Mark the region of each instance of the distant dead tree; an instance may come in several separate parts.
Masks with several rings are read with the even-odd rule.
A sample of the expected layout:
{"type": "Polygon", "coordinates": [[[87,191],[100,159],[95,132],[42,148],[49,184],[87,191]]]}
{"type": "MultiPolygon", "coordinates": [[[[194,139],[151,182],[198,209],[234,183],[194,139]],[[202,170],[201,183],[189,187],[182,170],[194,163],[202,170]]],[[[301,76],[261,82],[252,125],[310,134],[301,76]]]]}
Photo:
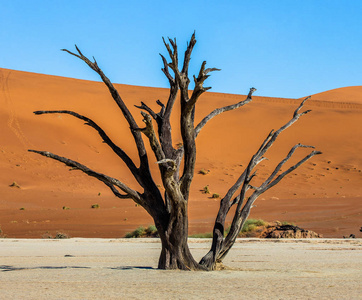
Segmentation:
{"type": "Polygon", "coordinates": [[[277,130],[270,132],[252,157],[246,168],[226,194],[220,201],[220,207],[214,224],[212,245],[210,250],[198,263],[191,254],[188,245],[188,207],[190,186],[193,179],[196,159],[196,146],[195,141],[202,128],[213,118],[219,114],[239,108],[251,101],[255,88],[251,88],[246,99],[235,104],[216,109],[206,116],[195,126],[194,121],[195,107],[201,95],[211,88],[204,86],[204,82],[216,68],[206,68],[206,60],[201,65],[198,77],[194,76],[194,90],[189,90],[190,79],[188,73],[191,54],[196,43],[195,32],[187,45],[182,64],[180,64],[176,39],[163,40],[170,60],[161,55],[163,66],[162,70],[169,82],[170,88],[167,104],[157,100],[160,109],[157,113],[142,101],[139,107],[143,118],[144,127],[139,127],[115,87],[99,67],[95,59],[91,61],[76,47],[76,53],[62,49],[83,61],[100,76],[128,123],[136,145],[140,162],[138,166],[119,146],[113,142],[102,128],[90,118],[69,110],[45,111],[34,111],[36,115],[47,114],[67,114],[82,120],[96,130],[105,143],[116,153],[130,171],[143,190],[137,191],[117,179],[95,171],[76,161],[46,151],[28,150],[61,162],[101,181],[110,188],[117,198],[130,198],[145,209],[153,219],[162,243],[162,248],[158,265],[159,269],[204,270],[213,270],[225,257],[233,245],[243,225],[247,219],[253,204],[259,196],[278,183],[288,174],[312,157],[322,152],[313,150],[302,159],[282,172],[281,169],[298,148],[315,148],[297,143],[263,183],[257,187],[251,183],[256,175],[255,167],[265,159],[265,155],[280,134],[311,110],[301,111],[306,99],[295,110],[290,120],[277,130]],[[180,101],[181,107],[180,122],[183,147],[175,147],[172,142],[170,116],[176,101],[180,101]],[[163,195],[151,175],[148,156],[142,134],[147,138],[158,164],[165,191],[163,195]],[[230,230],[224,238],[226,215],[232,211],[234,215],[230,230]],[[234,205],[236,210],[230,210],[234,205]],[[157,126],[155,130],[153,120],[157,126]]]}

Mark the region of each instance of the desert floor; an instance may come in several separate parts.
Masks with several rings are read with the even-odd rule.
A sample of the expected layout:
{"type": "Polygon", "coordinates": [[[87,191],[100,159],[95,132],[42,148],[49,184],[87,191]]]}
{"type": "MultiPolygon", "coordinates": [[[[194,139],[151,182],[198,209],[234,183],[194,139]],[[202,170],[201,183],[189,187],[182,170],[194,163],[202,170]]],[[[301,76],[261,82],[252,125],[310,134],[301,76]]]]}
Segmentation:
{"type": "MultiPolygon", "coordinates": [[[[158,239],[76,239],[65,240],[0,239],[0,299],[194,299],[362,299],[362,239],[263,240],[239,239],[223,263],[231,269],[209,272],[165,271],[156,269],[161,246],[158,239]]],[[[190,248],[196,259],[200,259],[207,251],[211,241],[207,239],[190,239],[190,248]]]]}

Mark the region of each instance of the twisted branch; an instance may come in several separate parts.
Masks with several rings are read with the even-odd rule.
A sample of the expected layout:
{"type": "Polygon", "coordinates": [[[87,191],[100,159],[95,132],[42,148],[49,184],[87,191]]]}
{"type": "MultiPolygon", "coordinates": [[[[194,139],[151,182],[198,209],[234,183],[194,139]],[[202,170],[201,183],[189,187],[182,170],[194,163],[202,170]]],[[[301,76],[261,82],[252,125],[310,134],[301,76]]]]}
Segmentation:
{"type": "Polygon", "coordinates": [[[142,185],[140,176],[139,172],[137,168],[131,159],[121,148],[114,144],[114,143],[108,136],[101,127],[97,125],[94,121],[89,118],[72,111],[64,110],[56,110],[54,111],[36,111],[33,113],[37,115],[48,114],[67,114],[73,116],[86,122],[85,124],[95,129],[99,134],[105,143],[123,160],[138,182],[142,185]]]}
{"type": "Polygon", "coordinates": [[[140,194],[136,191],[130,188],[126,185],[117,179],[111,177],[94,171],[84,165],[70,159],[56,155],[47,151],[27,150],[30,152],[36,153],[46,157],[48,157],[61,162],[68,166],[79,170],[85,173],[90,176],[95,178],[101,181],[111,188],[112,192],[118,197],[123,198],[131,198],[137,203],[142,205],[143,201],[140,194]],[[115,186],[122,190],[126,195],[121,194],[113,187],[115,186]]]}
{"type": "Polygon", "coordinates": [[[121,110],[125,118],[130,125],[131,131],[137,146],[139,157],[141,162],[141,166],[145,169],[149,169],[147,154],[140,132],[133,129],[138,128],[137,124],[134,119],[132,115],[123,101],[119,94],[117,90],[99,67],[96,61],[93,56],[94,62],[90,61],[86,56],[85,57],[75,44],[76,51],[77,49],[78,54],[72,52],[66,49],[60,49],[82,60],[93,70],[98,73],[102,80],[108,88],[113,98],[121,110]]]}
{"type": "Polygon", "coordinates": [[[201,130],[206,124],[209,121],[216,116],[224,112],[234,110],[252,101],[252,95],[256,90],[253,86],[250,90],[248,95],[246,99],[235,104],[216,109],[214,110],[200,121],[200,123],[196,126],[195,131],[195,138],[199,134],[201,130]]]}
{"type": "MultiPolygon", "coordinates": [[[[273,144],[281,132],[282,132],[296,122],[301,116],[310,112],[310,110],[299,112],[308,98],[305,98],[294,112],[291,119],[276,131],[272,130],[266,137],[257,151],[250,160],[247,167],[221,201],[213,232],[213,239],[212,246],[209,252],[199,263],[207,267],[212,267],[216,261],[221,261],[229,251],[238,235],[249,214],[253,204],[260,195],[278,183],[288,174],[297,168],[306,161],[315,155],[322,154],[318,151],[313,151],[284,172],[277,176],[282,167],[293,155],[297,148],[315,148],[312,146],[308,146],[300,144],[295,145],[289,152],[287,156],[277,165],[269,177],[258,187],[250,184],[250,183],[257,173],[252,171],[260,162],[266,159],[264,156],[266,152],[273,144]],[[224,226],[227,214],[233,205],[237,205],[228,235],[224,239],[224,226]],[[254,190],[245,203],[246,193],[250,188],[254,190]],[[240,192],[232,201],[231,199],[241,186],[240,192]]],[[[255,89],[251,88],[248,97],[245,101],[251,101],[251,95],[255,89]]],[[[201,129],[207,122],[201,122],[197,128],[201,129]]]]}
{"type": "Polygon", "coordinates": [[[145,112],[141,111],[141,113],[143,117],[143,121],[146,125],[146,127],[145,128],[141,128],[135,129],[140,131],[145,134],[148,138],[150,143],[150,145],[154,153],[157,160],[159,161],[165,159],[165,155],[157,138],[153,127],[152,120],[151,116],[145,112]]]}
{"type": "Polygon", "coordinates": [[[209,68],[205,70],[206,61],[203,61],[197,79],[195,75],[193,76],[195,84],[195,86],[191,97],[189,103],[190,106],[193,106],[201,95],[208,90],[212,88],[210,87],[203,87],[203,85],[204,81],[211,75],[206,75],[209,73],[213,71],[219,71],[222,69],[214,68],[209,68]]]}

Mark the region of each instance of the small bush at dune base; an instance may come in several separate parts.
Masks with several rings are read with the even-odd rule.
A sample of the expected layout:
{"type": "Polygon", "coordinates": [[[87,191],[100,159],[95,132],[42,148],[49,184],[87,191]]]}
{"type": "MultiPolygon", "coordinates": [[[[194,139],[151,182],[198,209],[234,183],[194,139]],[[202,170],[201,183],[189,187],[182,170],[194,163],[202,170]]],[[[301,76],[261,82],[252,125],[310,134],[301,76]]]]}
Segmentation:
{"type": "Polygon", "coordinates": [[[41,238],[44,239],[53,239],[54,238],[48,231],[42,235],[41,238]]]}
{"type": "Polygon", "coordinates": [[[210,172],[209,170],[201,169],[199,172],[199,174],[206,175],[210,172]]]}
{"type": "Polygon", "coordinates": [[[71,237],[67,234],[62,232],[57,232],[54,238],[57,239],[68,239],[71,237]]]}
{"type": "Polygon", "coordinates": [[[1,225],[0,228],[0,238],[5,238],[6,236],[3,232],[1,228],[1,225]]]}
{"type": "Polygon", "coordinates": [[[132,232],[126,234],[125,237],[126,238],[134,238],[153,237],[158,237],[158,234],[156,226],[152,225],[151,225],[146,228],[145,228],[142,226],[139,227],[132,232]]]}
{"type": "Polygon", "coordinates": [[[257,226],[262,226],[266,225],[266,222],[260,219],[248,219],[243,226],[241,230],[241,232],[247,232],[255,230],[257,226]]]}
{"type": "Polygon", "coordinates": [[[54,236],[49,232],[48,231],[42,235],[41,238],[44,239],[69,239],[70,237],[67,233],[61,232],[60,231],[56,232],[56,235],[54,236]]]}
{"type": "Polygon", "coordinates": [[[206,186],[201,190],[202,192],[202,193],[206,194],[210,194],[210,191],[208,186],[206,186]]]}

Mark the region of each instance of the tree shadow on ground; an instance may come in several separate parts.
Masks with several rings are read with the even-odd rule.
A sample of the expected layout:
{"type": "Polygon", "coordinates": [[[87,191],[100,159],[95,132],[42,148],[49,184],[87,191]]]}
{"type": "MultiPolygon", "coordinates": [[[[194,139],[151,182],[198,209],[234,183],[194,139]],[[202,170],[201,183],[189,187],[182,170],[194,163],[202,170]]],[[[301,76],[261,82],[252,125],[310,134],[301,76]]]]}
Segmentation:
{"type": "Polygon", "coordinates": [[[107,269],[116,270],[131,270],[135,269],[144,270],[158,270],[157,268],[146,266],[122,266],[118,267],[110,267],[107,269]]]}
{"type": "Polygon", "coordinates": [[[0,265],[0,272],[14,271],[25,270],[47,269],[89,269],[92,267],[74,266],[47,266],[29,267],[18,267],[6,265],[0,265]]]}
{"type": "MultiPolygon", "coordinates": [[[[18,267],[7,265],[0,265],[0,272],[16,271],[27,270],[47,269],[51,270],[58,269],[91,269],[91,267],[81,266],[47,266],[27,267],[18,267]]],[[[121,266],[117,267],[107,267],[107,269],[114,270],[132,270],[136,269],[141,270],[157,270],[157,268],[146,266],[121,266]]]]}

